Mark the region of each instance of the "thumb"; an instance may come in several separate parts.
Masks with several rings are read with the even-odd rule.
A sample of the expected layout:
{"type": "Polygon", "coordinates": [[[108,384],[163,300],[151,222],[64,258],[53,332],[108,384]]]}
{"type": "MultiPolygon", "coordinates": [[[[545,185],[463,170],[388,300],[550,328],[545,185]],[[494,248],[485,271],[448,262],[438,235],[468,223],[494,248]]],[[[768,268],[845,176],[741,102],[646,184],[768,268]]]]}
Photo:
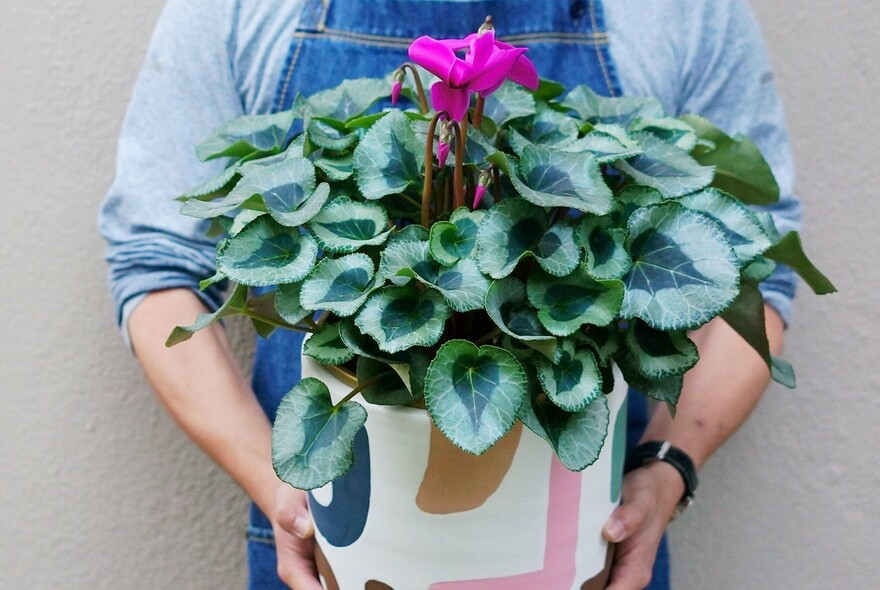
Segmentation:
{"type": "Polygon", "coordinates": [[[314,524],[308,509],[306,497],[306,493],[292,488],[286,489],[280,487],[276,496],[276,521],[283,530],[302,539],[308,539],[314,536],[314,524]]]}
{"type": "Polygon", "coordinates": [[[617,507],[604,525],[602,532],[604,538],[608,541],[614,543],[618,543],[626,539],[641,528],[647,519],[648,509],[645,502],[639,500],[639,496],[637,496],[630,501],[617,507]]]}

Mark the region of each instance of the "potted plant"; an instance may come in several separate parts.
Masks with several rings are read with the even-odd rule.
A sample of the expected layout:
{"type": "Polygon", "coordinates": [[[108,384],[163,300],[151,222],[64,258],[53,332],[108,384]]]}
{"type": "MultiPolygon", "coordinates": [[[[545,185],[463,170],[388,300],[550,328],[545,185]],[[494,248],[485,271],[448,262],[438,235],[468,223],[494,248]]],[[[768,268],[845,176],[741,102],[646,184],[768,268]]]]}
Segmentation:
{"type": "Polygon", "coordinates": [[[763,356],[776,380],[793,387],[792,368],[769,354],[759,285],[779,262],[792,266],[818,294],[834,288],[804,255],[797,233],[778,235],[769,216],[746,207],[775,202],[779,191],[769,167],[749,138],[730,138],[700,116],[669,117],[652,97],[599,97],[584,86],[569,89],[539,78],[522,50],[497,41],[490,26],[463,40],[418,39],[409,50],[413,60],[382,80],[355,79],[296,102],[292,110],[231,120],[197,148],[202,159],[229,158],[225,172],[182,197],[184,214],[210,220],[218,236],[217,273],[202,286],[228,279],[236,284],[223,307],[170,334],[169,346],[225,316],[247,315],[263,337],[278,328],[305,332],[303,379],[281,402],[273,431],[273,459],[279,478],[310,491],[322,549],[334,566],[324,577],[343,588],[364,586],[363,569],[345,561],[387,562],[387,584],[413,588],[421,581],[476,579],[455,577],[455,557],[480,545],[484,531],[538,539],[537,549],[510,537],[498,553],[485,546],[486,579],[511,588],[514,580],[492,570],[494,559],[534,560],[533,577],[516,582],[539,588],[544,575],[598,582],[607,554],[597,531],[619,498],[625,384],[675,409],[684,374],[699,358],[686,333],[720,315],[763,356]],[[423,560],[382,555],[381,535],[402,535],[433,555],[447,551],[439,574],[423,560]],[[377,108],[389,90],[408,99],[406,108],[377,108]],[[326,507],[344,496],[347,510],[332,516],[326,507]],[[599,483],[585,481],[578,472],[593,464],[599,483]],[[430,107],[420,79],[433,72],[430,107]]]}

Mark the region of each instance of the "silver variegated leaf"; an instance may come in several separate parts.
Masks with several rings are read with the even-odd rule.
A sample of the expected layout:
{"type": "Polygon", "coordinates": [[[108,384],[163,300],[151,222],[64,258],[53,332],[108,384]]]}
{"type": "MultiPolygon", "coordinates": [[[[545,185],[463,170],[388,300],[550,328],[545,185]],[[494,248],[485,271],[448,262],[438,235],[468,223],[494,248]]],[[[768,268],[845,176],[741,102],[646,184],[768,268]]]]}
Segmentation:
{"type": "Polygon", "coordinates": [[[562,279],[542,273],[533,273],[527,284],[527,293],[530,303],[538,309],[538,319],[549,332],[557,336],[567,336],[573,334],[585,324],[602,327],[609,324],[617,317],[624,295],[624,287],[622,282],[617,280],[597,281],[588,276],[584,270],[580,269],[562,279]]]}
{"type": "Polygon", "coordinates": [[[167,339],[165,345],[169,347],[179,343],[190,339],[195,332],[205,328],[216,321],[225,317],[242,314],[247,308],[247,298],[248,290],[246,286],[240,284],[236,285],[232,293],[222,306],[212,313],[199,313],[194,324],[187,326],[179,326],[175,327],[167,339]]]}
{"type": "Polygon", "coordinates": [[[623,97],[606,97],[597,95],[587,85],[580,85],[571,90],[563,100],[562,105],[575,111],[579,117],[590,123],[614,124],[626,127],[637,118],[644,117],[650,117],[659,118],[665,115],[663,108],[656,98],[631,96],[623,97]]]}
{"type": "Polygon", "coordinates": [[[345,197],[337,197],[323,208],[309,223],[309,228],[324,251],[336,254],[350,253],[364,246],[377,245],[384,243],[392,231],[387,214],[381,205],[374,203],[360,203],[345,197]]]}
{"type": "Polygon", "coordinates": [[[511,429],[528,390],[525,373],[516,358],[504,349],[492,346],[478,347],[469,341],[453,340],[442,345],[428,368],[425,389],[426,405],[433,421],[444,435],[458,447],[472,454],[481,454],[511,429]]]}
{"type": "Polygon", "coordinates": [[[624,128],[618,125],[604,124],[596,124],[586,135],[576,141],[561,148],[565,152],[591,152],[599,163],[603,164],[635,156],[642,153],[642,149],[638,142],[629,135],[624,128]]]}
{"type": "Polygon", "coordinates": [[[622,278],[632,265],[632,261],[624,246],[626,231],[622,229],[607,227],[607,220],[599,217],[585,217],[578,222],[575,231],[575,240],[585,251],[584,268],[591,277],[597,280],[609,280],[622,278]]]}
{"type": "Polygon", "coordinates": [[[374,339],[381,350],[387,353],[394,353],[408,349],[414,346],[431,346],[437,343],[442,335],[445,323],[452,313],[440,293],[434,290],[420,291],[412,286],[384,287],[373,293],[355,318],[355,323],[360,330],[374,339]]]}
{"type": "Polygon", "coordinates": [[[354,314],[366,300],[370,293],[380,284],[375,275],[374,262],[364,253],[354,253],[335,259],[325,258],[311,271],[302,283],[300,301],[303,308],[311,311],[326,310],[340,317],[346,317],[354,314]]]}
{"type": "Polygon", "coordinates": [[[303,343],[303,354],[313,358],[323,365],[338,365],[348,362],[355,356],[355,352],[348,348],[340,336],[340,322],[325,322],[303,343]]]}
{"type": "Polygon", "coordinates": [[[346,80],[337,87],[319,92],[307,98],[305,108],[308,114],[314,117],[323,117],[345,122],[359,116],[377,101],[388,96],[389,92],[388,82],[381,78],[360,78],[346,80]]]}
{"type": "Polygon", "coordinates": [[[453,212],[448,221],[436,222],[431,226],[429,240],[430,253],[433,258],[445,266],[450,266],[460,259],[469,257],[475,247],[477,230],[486,212],[482,210],[471,211],[463,207],[453,212]]]}
{"type": "Polygon", "coordinates": [[[354,163],[355,177],[359,188],[366,199],[375,200],[391,194],[400,193],[412,186],[421,185],[424,165],[424,147],[418,140],[407,117],[399,111],[392,111],[368,130],[354,151],[354,163]]]}
{"type": "Polygon", "coordinates": [[[565,341],[562,346],[560,360],[555,364],[542,357],[535,357],[537,376],[543,390],[557,406],[570,412],[576,412],[582,410],[602,393],[602,378],[595,357],[592,352],[586,349],[576,350],[573,342],[565,341]]]}
{"type": "Polygon", "coordinates": [[[696,346],[687,336],[686,331],[668,331],[655,330],[643,322],[635,320],[626,333],[625,343],[632,355],[636,369],[645,377],[651,379],[660,379],[671,376],[683,374],[695,365],[699,358],[696,346]]]}
{"type": "Polygon", "coordinates": [[[633,178],[636,182],[658,189],[665,197],[675,198],[708,186],[713,180],[714,168],[701,165],[686,152],[647,133],[641,132],[636,135],[644,153],[629,159],[616,161],[615,166],[633,178]]]}
{"type": "Polygon", "coordinates": [[[518,85],[507,81],[485,99],[483,114],[492,119],[496,125],[500,126],[514,119],[525,117],[535,114],[536,110],[535,101],[531,94],[518,85]]]}
{"type": "Polygon", "coordinates": [[[283,320],[291,324],[296,324],[310,314],[309,312],[300,305],[300,297],[301,283],[280,284],[276,290],[274,301],[275,311],[283,320]]]}
{"type": "Polygon", "coordinates": [[[196,147],[196,156],[203,161],[224,157],[242,158],[257,153],[271,153],[281,151],[288,134],[297,116],[294,111],[283,111],[275,114],[245,115],[223,124],[209,137],[196,147]]]}
{"type": "Polygon", "coordinates": [[[696,146],[698,138],[694,129],[684,121],[671,117],[656,118],[652,117],[643,117],[634,121],[630,127],[632,132],[646,132],[665,142],[675,146],[689,153],[696,146]]]}

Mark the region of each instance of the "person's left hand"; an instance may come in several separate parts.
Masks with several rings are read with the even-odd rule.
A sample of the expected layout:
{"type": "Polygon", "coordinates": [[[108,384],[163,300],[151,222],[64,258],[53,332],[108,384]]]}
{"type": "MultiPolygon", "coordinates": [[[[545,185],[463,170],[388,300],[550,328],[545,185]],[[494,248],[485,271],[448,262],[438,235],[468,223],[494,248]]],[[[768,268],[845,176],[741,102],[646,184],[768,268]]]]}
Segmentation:
{"type": "Polygon", "coordinates": [[[684,485],[680,475],[672,466],[662,462],[654,462],[632,471],[624,477],[621,505],[615,509],[603,528],[603,535],[607,541],[617,543],[609,584],[606,590],[642,590],[650,583],[653,565],[661,538],[684,491],[684,485]]]}

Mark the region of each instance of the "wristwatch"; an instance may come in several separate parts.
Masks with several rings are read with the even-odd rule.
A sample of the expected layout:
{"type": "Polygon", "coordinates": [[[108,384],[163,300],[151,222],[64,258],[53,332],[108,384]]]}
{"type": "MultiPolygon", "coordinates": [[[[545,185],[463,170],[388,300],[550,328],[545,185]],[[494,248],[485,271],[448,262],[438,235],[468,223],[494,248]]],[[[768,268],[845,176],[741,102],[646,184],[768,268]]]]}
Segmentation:
{"type": "Polygon", "coordinates": [[[697,474],[692,460],[685,452],[671,445],[670,441],[650,441],[641,444],[634,448],[627,458],[624,465],[624,474],[651,462],[660,461],[668,463],[677,470],[683,479],[685,490],[672,515],[671,520],[675,519],[688,507],[694,502],[694,493],[698,484],[697,474]]]}

